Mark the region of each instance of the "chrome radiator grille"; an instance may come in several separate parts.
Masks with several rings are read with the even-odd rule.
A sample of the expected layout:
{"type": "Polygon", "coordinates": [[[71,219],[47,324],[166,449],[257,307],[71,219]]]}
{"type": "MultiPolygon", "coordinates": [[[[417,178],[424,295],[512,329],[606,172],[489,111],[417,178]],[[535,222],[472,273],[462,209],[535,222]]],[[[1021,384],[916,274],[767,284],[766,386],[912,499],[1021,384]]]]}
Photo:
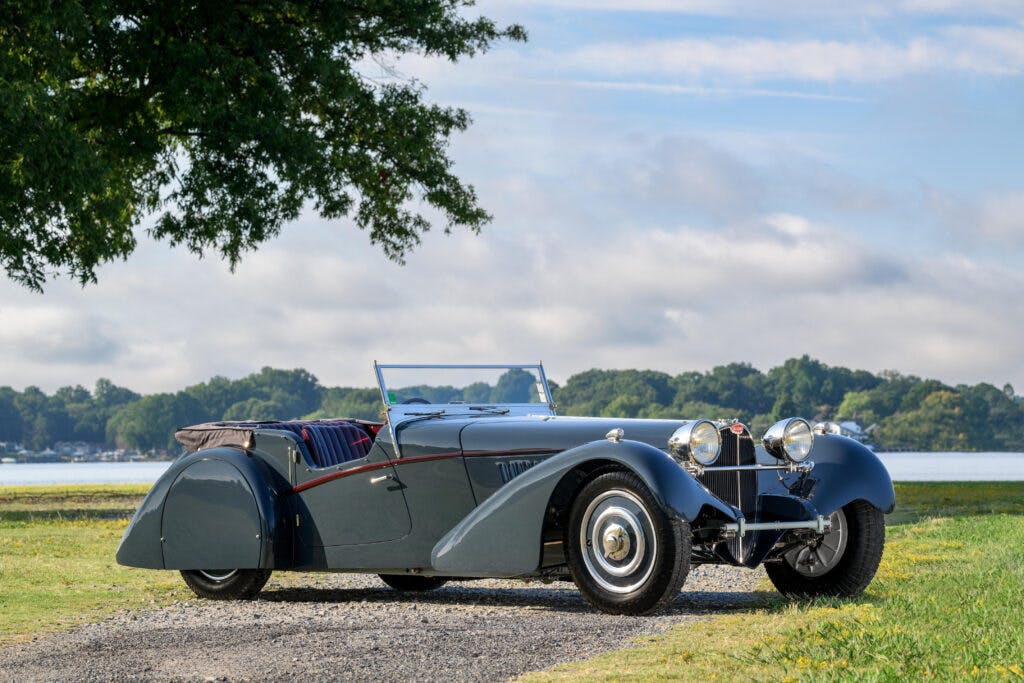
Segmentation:
{"type": "Polygon", "coordinates": [[[756,463],[754,443],[749,433],[745,428],[740,434],[733,433],[731,425],[721,428],[722,449],[720,457],[697,478],[714,494],[724,501],[741,509],[746,517],[753,519],[756,507],[757,491],[757,473],[753,471],[727,472],[716,472],[714,468],[723,466],[752,465],[756,463]]]}

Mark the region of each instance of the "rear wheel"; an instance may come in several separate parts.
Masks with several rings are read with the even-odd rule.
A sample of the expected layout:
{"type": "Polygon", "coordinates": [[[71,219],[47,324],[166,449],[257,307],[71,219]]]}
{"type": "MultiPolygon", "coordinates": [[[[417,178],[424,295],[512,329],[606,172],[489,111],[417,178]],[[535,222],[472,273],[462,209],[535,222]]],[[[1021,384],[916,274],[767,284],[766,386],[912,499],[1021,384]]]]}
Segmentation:
{"type": "Polygon", "coordinates": [[[271,570],[257,569],[215,569],[211,570],[182,570],[181,574],[186,584],[198,597],[219,600],[251,599],[257,596],[267,582],[271,574],[271,570]]]}
{"type": "Polygon", "coordinates": [[[406,592],[420,592],[434,590],[444,585],[448,581],[443,577],[439,577],[405,574],[394,575],[382,574],[378,576],[382,581],[395,590],[406,592]]]}
{"type": "Polygon", "coordinates": [[[822,596],[839,597],[853,597],[861,594],[872,580],[880,563],[885,541],[884,514],[864,501],[856,501],[838,510],[829,517],[832,523],[831,530],[815,541],[788,551],[776,562],[766,563],[765,568],[769,578],[778,590],[787,597],[810,598],[822,596]]]}
{"type": "Polygon", "coordinates": [[[691,540],[689,525],[683,520],[674,519],[664,512],[642,480],[631,472],[616,471],[599,476],[584,486],[573,503],[566,540],[566,553],[573,578],[584,597],[599,610],[615,614],[644,614],[662,607],[679,593],[689,571],[691,540]]]}

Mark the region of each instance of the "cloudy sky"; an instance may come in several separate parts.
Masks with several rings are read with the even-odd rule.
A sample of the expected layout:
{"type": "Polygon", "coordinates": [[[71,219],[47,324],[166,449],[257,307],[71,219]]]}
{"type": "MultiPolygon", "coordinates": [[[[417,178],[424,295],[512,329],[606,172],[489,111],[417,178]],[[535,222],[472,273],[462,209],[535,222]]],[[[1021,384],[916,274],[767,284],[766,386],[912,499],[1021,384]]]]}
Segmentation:
{"type": "Polygon", "coordinates": [[[480,235],[430,233],[403,268],[387,261],[353,225],[304,216],[230,274],[224,263],[143,239],[134,259],[102,268],[95,287],[55,280],[41,296],[0,279],[0,386],[92,384],[101,376],[143,392],[174,390],[217,374],[239,377],[265,365],[308,368],[326,384],[371,385],[371,362],[543,362],[556,380],[590,367],[651,368],[674,373],[742,360],[764,369],[805,353],[830,364],[915,374],[955,382],[1024,383],[1024,3],[996,0],[917,0],[837,3],[706,0],[494,0],[479,3],[480,13],[526,26],[532,39],[456,65],[410,58],[395,65],[402,74],[424,81],[434,101],[468,108],[475,122],[450,148],[461,176],[475,186],[495,221],[480,235]]]}

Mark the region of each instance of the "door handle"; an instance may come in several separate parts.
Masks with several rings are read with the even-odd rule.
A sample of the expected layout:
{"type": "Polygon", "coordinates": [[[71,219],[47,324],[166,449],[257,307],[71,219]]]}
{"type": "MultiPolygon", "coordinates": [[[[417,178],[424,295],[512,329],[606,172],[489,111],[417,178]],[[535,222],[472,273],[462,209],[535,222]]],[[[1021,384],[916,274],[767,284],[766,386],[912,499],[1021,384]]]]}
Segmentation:
{"type": "Polygon", "coordinates": [[[394,479],[393,475],[384,475],[371,478],[370,481],[371,484],[377,484],[389,480],[394,479]]]}

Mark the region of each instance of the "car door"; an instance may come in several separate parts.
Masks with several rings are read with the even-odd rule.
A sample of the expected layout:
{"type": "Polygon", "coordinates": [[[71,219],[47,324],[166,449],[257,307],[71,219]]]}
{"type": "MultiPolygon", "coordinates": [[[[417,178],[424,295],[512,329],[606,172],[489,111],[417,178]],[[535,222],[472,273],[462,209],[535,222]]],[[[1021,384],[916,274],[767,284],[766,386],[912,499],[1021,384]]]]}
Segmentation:
{"type": "Polygon", "coordinates": [[[293,486],[292,509],[295,517],[297,556],[309,555],[306,551],[318,548],[376,543],[400,538],[410,533],[411,523],[401,484],[384,448],[376,443],[366,457],[325,468],[314,468],[309,461],[297,468],[293,486]]]}

